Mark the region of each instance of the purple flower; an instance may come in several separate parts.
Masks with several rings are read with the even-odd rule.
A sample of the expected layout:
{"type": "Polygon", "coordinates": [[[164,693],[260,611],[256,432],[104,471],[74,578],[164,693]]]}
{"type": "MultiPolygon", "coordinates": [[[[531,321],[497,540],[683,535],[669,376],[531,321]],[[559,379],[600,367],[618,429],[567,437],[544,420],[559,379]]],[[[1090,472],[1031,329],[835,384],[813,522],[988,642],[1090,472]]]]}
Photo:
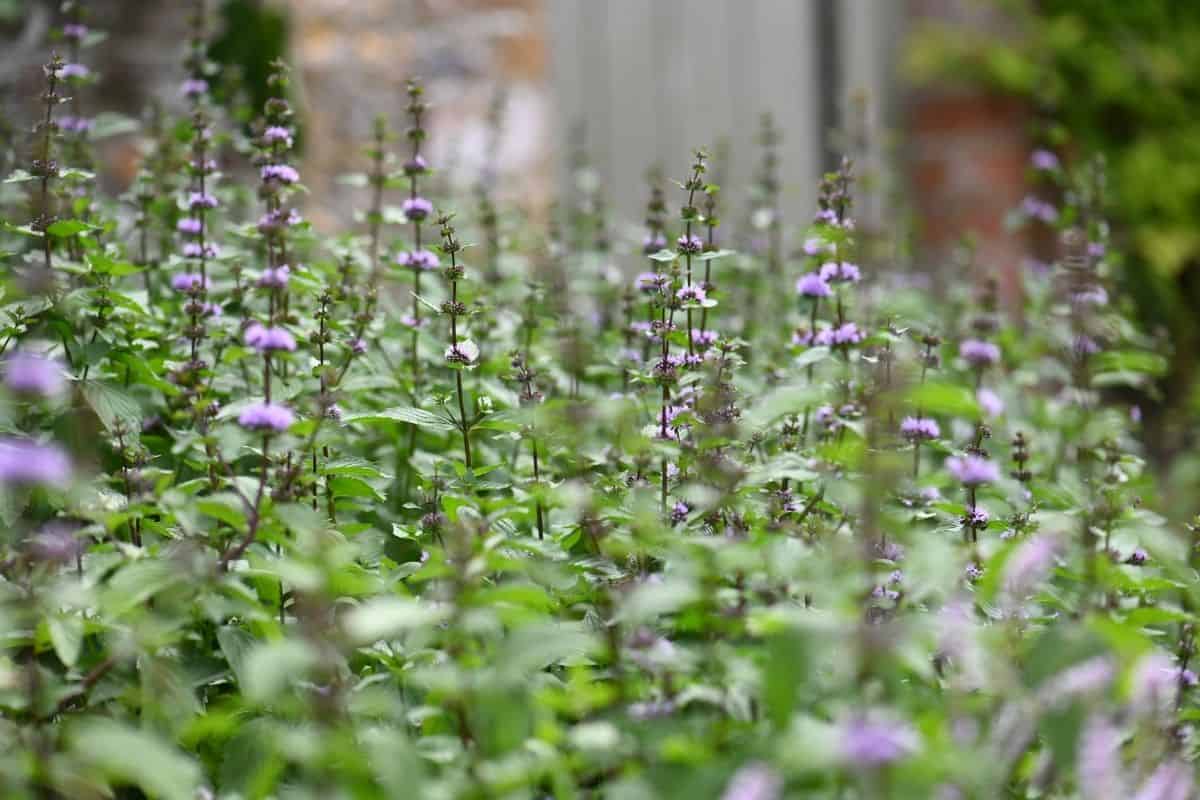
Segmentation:
{"type": "Polygon", "coordinates": [[[1054,562],[1056,548],[1053,540],[1046,536],[1041,535],[1032,537],[1019,546],[1006,563],[1004,573],[1004,584],[1006,593],[1013,599],[1023,599],[1049,574],[1054,562]]]}
{"type": "Polygon", "coordinates": [[[260,173],[262,180],[269,182],[273,181],[287,185],[293,184],[298,182],[300,178],[298,171],[292,166],[285,164],[268,164],[261,168],[260,173]]]}
{"type": "Polygon", "coordinates": [[[677,298],[684,302],[693,302],[702,303],[707,299],[705,290],[697,284],[681,287],[676,293],[677,298]]]}
{"type": "Polygon", "coordinates": [[[65,451],[55,444],[41,444],[31,440],[6,437],[0,439],[0,484],[23,486],[63,486],[70,480],[72,470],[70,460],[65,451]]]}
{"type": "Polygon", "coordinates": [[[1059,166],[1059,160],[1054,152],[1044,149],[1037,149],[1031,155],[1031,163],[1036,170],[1051,172],[1057,170],[1059,166]]]}
{"type": "Polygon", "coordinates": [[[4,361],[4,382],[8,389],[17,393],[33,396],[49,397],[59,394],[64,389],[65,381],[61,366],[56,360],[24,350],[19,350],[4,361]]]}
{"type": "Polygon", "coordinates": [[[1136,424],[1142,422],[1142,411],[1139,405],[1134,405],[1129,408],[1129,417],[1130,421],[1136,424]]]}
{"type": "Polygon", "coordinates": [[[964,456],[954,456],[946,459],[946,467],[957,480],[967,486],[976,486],[998,480],[999,476],[999,470],[993,462],[981,456],[974,454],[968,454],[964,456]]]}
{"type": "Polygon", "coordinates": [[[687,503],[681,501],[677,501],[672,508],[671,519],[672,523],[677,524],[685,521],[691,510],[687,503]]]}
{"type": "Polygon", "coordinates": [[[59,129],[67,133],[83,134],[91,130],[94,125],[94,120],[86,117],[78,116],[65,116],[59,119],[58,124],[59,129]]]}
{"type": "Polygon", "coordinates": [[[858,716],[844,722],[841,731],[841,750],[844,760],[852,766],[869,769],[882,767],[902,759],[916,751],[919,745],[919,740],[915,731],[906,724],[876,716],[858,716]]]}
{"type": "Polygon", "coordinates": [[[204,244],[203,246],[197,242],[186,242],[182,248],[182,253],[185,258],[190,258],[197,259],[202,257],[207,259],[216,258],[219,254],[219,247],[214,244],[204,244]]]}
{"type": "Polygon", "coordinates": [[[704,348],[710,347],[717,341],[718,335],[716,331],[712,330],[701,331],[703,330],[693,328],[691,331],[691,337],[692,341],[696,346],[704,348]]]}
{"type": "Polygon", "coordinates": [[[278,327],[266,327],[255,321],[246,329],[244,340],[247,344],[262,352],[281,350],[292,351],[296,350],[296,343],[292,335],[285,329],[278,327]]]}
{"type": "Polygon", "coordinates": [[[171,284],[172,288],[176,291],[185,293],[189,293],[209,288],[208,281],[198,273],[181,273],[172,277],[171,284]]]}
{"type": "Polygon", "coordinates": [[[923,501],[927,503],[932,503],[940,501],[942,498],[940,491],[937,487],[926,487],[921,490],[920,496],[923,501]]]}
{"type": "Polygon", "coordinates": [[[652,272],[644,272],[636,276],[634,283],[636,288],[641,292],[650,293],[658,292],[666,280],[666,276],[652,272]]]}
{"type": "Polygon", "coordinates": [[[195,78],[190,78],[183,81],[180,86],[180,94],[189,98],[195,98],[206,93],[209,87],[206,80],[195,78]]]}
{"type": "Polygon", "coordinates": [[[262,288],[270,288],[274,289],[285,288],[288,284],[290,276],[290,267],[286,264],[273,268],[266,268],[258,279],[257,285],[262,288]]]}
{"type": "Polygon", "coordinates": [[[1143,548],[1137,547],[1125,561],[1126,564],[1137,566],[1143,566],[1149,559],[1149,555],[1143,548]]]}
{"type": "Polygon", "coordinates": [[[1000,358],[1000,349],[994,343],[976,339],[967,339],[960,344],[959,353],[962,358],[975,367],[983,367],[997,362],[1000,358]]]}
{"type": "Polygon", "coordinates": [[[422,319],[418,319],[414,316],[410,314],[405,314],[400,317],[399,321],[402,326],[413,329],[424,327],[426,320],[422,319]]]}
{"type": "Polygon", "coordinates": [[[751,763],[739,769],[731,778],[721,796],[721,800],[776,800],[780,797],[783,784],[782,779],[763,763],[751,763]]]}
{"type": "Polygon", "coordinates": [[[368,348],[366,341],[361,338],[356,338],[351,341],[350,346],[353,353],[357,355],[361,355],[366,353],[368,348]]]}
{"type": "Polygon", "coordinates": [[[58,72],[59,77],[64,79],[75,78],[86,78],[90,73],[89,68],[83,64],[73,63],[67,63],[62,66],[58,72]]]}
{"type": "Polygon", "coordinates": [[[62,28],[62,33],[64,38],[75,41],[80,41],[86,37],[88,33],[88,29],[86,25],[75,23],[65,23],[62,28]]]}
{"type": "Polygon", "coordinates": [[[1080,356],[1092,355],[1100,352],[1101,347],[1097,341],[1091,337],[1086,335],[1080,334],[1073,340],[1073,349],[1076,354],[1080,356]]]}
{"type": "Polygon", "coordinates": [[[703,242],[699,236],[693,235],[683,235],[677,238],[677,242],[680,252],[684,254],[696,254],[701,252],[703,248],[703,242]]]}
{"type": "Polygon", "coordinates": [[[285,148],[290,148],[293,144],[293,138],[289,130],[284,126],[273,125],[266,128],[263,133],[262,138],[264,143],[270,145],[279,143],[283,144],[285,148]]]}
{"type": "Polygon", "coordinates": [[[1029,217],[1040,221],[1047,224],[1053,224],[1058,218],[1058,212],[1054,205],[1031,195],[1026,197],[1022,203],[1022,210],[1029,217]]]}
{"type": "Polygon", "coordinates": [[[811,272],[802,276],[797,280],[796,287],[797,293],[803,296],[814,298],[829,297],[832,293],[832,289],[823,277],[819,273],[811,272]]]}
{"type": "Polygon", "coordinates": [[[303,220],[295,209],[278,209],[260,216],[256,226],[259,232],[266,233],[276,231],[282,228],[299,224],[303,220]]]}
{"type": "Polygon", "coordinates": [[[987,388],[980,388],[977,392],[977,400],[985,415],[989,417],[996,417],[1003,413],[1005,407],[1002,399],[993,391],[987,388]]]}
{"type": "Polygon", "coordinates": [[[901,423],[901,433],[907,438],[914,441],[939,438],[940,434],[940,428],[937,422],[931,418],[913,417],[909,416],[903,419],[901,423]]]}
{"type": "Polygon", "coordinates": [[[833,281],[854,283],[861,280],[861,272],[858,266],[849,262],[826,262],[820,266],[820,274],[821,278],[827,281],[833,281]]]}
{"type": "Polygon", "coordinates": [[[1133,800],[1189,800],[1195,797],[1193,792],[1194,784],[1192,768],[1187,763],[1174,759],[1160,765],[1142,785],[1133,800]]]}
{"type": "Polygon", "coordinates": [[[410,176],[422,174],[428,169],[428,162],[419,154],[404,162],[403,169],[405,174],[410,176]]]}
{"type": "Polygon", "coordinates": [[[414,269],[418,269],[426,271],[434,270],[438,268],[440,261],[436,253],[427,249],[417,249],[419,250],[404,251],[397,255],[396,260],[399,265],[414,269]]]}
{"type": "Polygon", "coordinates": [[[827,427],[832,427],[836,421],[835,412],[832,406],[828,405],[822,405],[815,410],[814,417],[817,422],[827,427]]]}
{"type": "Polygon", "coordinates": [[[846,322],[832,330],[832,342],[836,345],[845,345],[860,343],[864,337],[862,333],[853,322],[846,322]]]}
{"type": "Polygon", "coordinates": [[[643,240],[643,253],[649,255],[657,252],[663,249],[667,246],[667,239],[660,231],[653,233],[648,233],[643,240]]]}
{"type": "Polygon", "coordinates": [[[253,430],[270,430],[278,432],[286,431],[295,421],[295,415],[290,409],[283,405],[273,403],[259,402],[246,407],[239,415],[238,422],[242,427],[253,430]]]}
{"type": "Polygon", "coordinates": [[[1077,772],[1080,796],[1093,800],[1124,800],[1128,795],[1123,783],[1122,759],[1120,754],[1121,744],[1121,733],[1102,715],[1092,715],[1085,724],[1080,738],[1077,765],[1077,772]]]}
{"type": "Polygon", "coordinates": [[[973,582],[979,580],[984,574],[984,570],[977,564],[974,562],[970,562],[964,570],[964,574],[967,580],[973,582]]]}
{"type": "Polygon", "coordinates": [[[216,197],[209,193],[193,192],[189,194],[188,203],[188,207],[192,210],[203,208],[206,209],[213,209],[217,207],[218,203],[216,197]]]}
{"type": "Polygon", "coordinates": [[[402,212],[407,220],[413,222],[419,222],[432,214],[434,210],[433,205],[430,201],[422,197],[410,197],[405,199],[402,205],[402,212]]]}
{"type": "Polygon", "coordinates": [[[977,528],[983,528],[987,526],[990,520],[990,513],[982,506],[977,504],[968,509],[965,519],[966,527],[977,528]]]}
{"type": "Polygon", "coordinates": [[[177,230],[181,233],[187,235],[199,235],[203,229],[203,222],[200,218],[184,217],[177,222],[177,230]]]}

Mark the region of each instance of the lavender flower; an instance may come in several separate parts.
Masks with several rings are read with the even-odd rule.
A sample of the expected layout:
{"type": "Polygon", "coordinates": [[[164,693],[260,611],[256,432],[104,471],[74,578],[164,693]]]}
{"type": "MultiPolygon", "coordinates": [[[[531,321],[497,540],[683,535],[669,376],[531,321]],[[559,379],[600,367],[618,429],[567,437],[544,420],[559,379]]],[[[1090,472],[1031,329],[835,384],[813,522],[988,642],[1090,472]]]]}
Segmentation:
{"type": "Polygon", "coordinates": [[[986,341],[975,339],[969,339],[962,342],[959,349],[960,356],[974,367],[982,367],[996,363],[1000,358],[1000,349],[994,344],[986,341]]]}
{"type": "Polygon", "coordinates": [[[1003,413],[1005,407],[1002,399],[993,391],[987,388],[980,388],[976,394],[976,399],[985,415],[989,417],[996,417],[1003,413]]]}
{"type": "Polygon", "coordinates": [[[832,289],[826,281],[819,273],[811,272],[804,275],[799,278],[796,284],[796,290],[800,295],[812,298],[829,297],[832,293],[832,289]]]}
{"type": "Polygon", "coordinates": [[[685,235],[678,237],[677,244],[681,253],[686,254],[697,254],[703,251],[703,242],[701,237],[694,235],[685,235]]]}
{"type": "Polygon", "coordinates": [[[62,486],[69,482],[72,471],[70,459],[64,450],[54,444],[43,444],[27,439],[5,437],[0,439],[0,484],[20,486],[62,486]]]}
{"type": "Polygon", "coordinates": [[[705,289],[698,285],[691,285],[682,287],[676,292],[676,296],[683,302],[693,302],[700,303],[704,302],[707,298],[705,289]]]}
{"type": "Polygon", "coordinates": [[[841,729],[841,752],[844,759],[850,766],[868,769],[879,768],[900,760],[915,752],[919,746],[919,739],[915,731],[906,724],[874,715],[854,717],[844,722],[841,729]]]}
{"type": "Polygon", "coordinates": [[[977,504],[968,509],[965,519],[965,523],[968,527],[975,528],[984,528],[990,523],[990,513],[984,508],[977,504]]]}
{"type": "Polygon", "coordinates": [[[436,253],[427,249],[417,249],[419,250],[404,251],[397,255],[396,261],[399,265],[415,269],[429,271],[437,269],[440,265],[440,261],[436,253]]]}
{"type": "Polygon", "coordinates": [[[60,394],[66,384],[61,366],[56,360],[24,350],[19,350],[4,361],[4,382],[8,389],[16,393],[32,396],[50,397],[60,394]]]}
{"type": "Polygon", "coordinates": [[[286,148],[291,148],[293,145],[293,138],[291,132],[285,127],[277,125],[267,126],[262,135],[262,142],[268,145],[281,144],[286,148]]]}
{"type": "Polygon", "coordinates": [[[258,280],[257,285],[262,288],[277,289],[285,288],[288,285],[291,271],[289,266],[285,264],[274,268],[269,267],[264,270],[258,280]]]}
{"type": "Polygon", "coordinates": [[[350,345],[352,352],[356,355],[362,355],[366,353],[368,349],[368,346],[365,340],[361,338],[356,338],[351,341],[350,345]]]}
{"type": "Polygon", "coordinates": [[[1123,772],[1120,753],[1121,739],[1119,731],[1102,715],[1091,715],[1084,727],[1079,741],[1077,772],[1080,795],[1091,800],[1124,800],[1128,792],[1123,785],[1123,772]]]}
{"type": "Polygon", "coordinates": [[[90,76],[90,70],[86,65],[75,63],[68,63],[63,65],[58,72],[59,77],[65,79],[82,79],[90,76]]]}
{"type": "Polygon", "coordinates": [[[1194,797],[1194,782],[1192,768],[1184,762],[1177,760],[1171,760],[1160,765],[1139,789],[1133,800],[1189,800],[1194,797]]]}
{"type": "Polygon", "coordinates": [[[1047,224],[1053,224],[1058,218],[1058,212],[1054,205],[1031,195],[1026,197],[1022,203],[1022,211],[1029,217],[1040,221],[1047,224]]]}
{"type": "Polygon", "coordinates": [[[827,281],[832,281],[853,283],[861,280],[861,272],[858,266],[852,263],[846,262],[826,262],[820,266],[820,274],[821,278],[827,281]]]}
{"type": "Polygon", "coordinates": [[[751,763],[741,768],[733,775],[721,796],[721,800],[777,800],[781,795],[783,780],[763,763],[751,763]]]}
{"type": "Polygon", "coordinates": [[[209,288],[209,281],[198,273],[183,273],[172,276],[171,283],[172,288],[176,291],[184,293],[190,293],[198,291],[202,288],[206,289],[209,288]]]}
{"type": "Polygon", "coordinates": [[[421,221],[432,214],[434,210],[433,204],[428,200],[419,196],[405,199],[402,205],[402,211],[405,217],[408,221],[415,222],[421,221]]]}
{"type": "Polygon", "coordinates": [[[667,238],[660,232],[653,232],[646,235],[643,241],[643,253],[649,255],[657,252],[667,247],[667,238]]]}
{"type": "Polygon", "coordinates": [[[296,350],[296,343],[292,335],[285,329],[278,327],[265,327],[259,323],[254,322],[246,329],[244,340],[247,344],[262,352],[281,350],[292,351],[296,350]]]}
{"type": "Polygon", "coordinates": [[[1049,172],[1057,170],[1060,163],[1056,154],[1051,151],[1044,149],[1037,149],[1031,155],[1031,164],[1036,170],[1049,172]]]}
{"type": "Polygon", "coordinates": [[[672,509],[671,518],[672,523],[677,524],[686,520],[691,510],[687,503],[679,501],[674,504],[672,509]]]}
{"type": "Polygon", "coordinates": [[[62,33],[65,39],[71,40],[77,42],[82,41],[87,35],[89,31],[86,25],[75,23],[65,23],[62,28],[62,33]]]}
{"type": "Polygon", "coordinates": [[[937,422],[931,418],[913,417],[909,416],[903,419],[901,423],[901,434],[912,441],[935,439],[940,436],[940,428],[937,422]]]}
{"type": "Polygon", "coordinates": [[[856,344],[862,341],[864,336],[855,323],[851,322],[846,322],[832,330],[832,343],[836,345],[843,345],[856,344]]]}
{"type": "Polygon", "coordinates": [[[279,432],[285,431],[295,423],[295,415],[290,409],[283,405],[274,403],[258,402],[247,407],[239,414],[238,422],[242,427],[252,430],[269,430],[279,432]]]}
{"type": "Polygon", "coordinates": [[[181,95],[190,99],[194,99],[208,92],[209,86],[206,80],[195,78],[188,78],[181,83],[180,90],[181,95]]]}
{"type": "Polygon", "coordinates": [[[298,171],[292,166],[285,164],[269,164],[263,166],[260,171],[260,175],[263,181],[269,182],[274,181],[286,185],[290,185],[298,182],[300,178],[298,171]]]}
{"type": "Polygon", "coordinates": [[[218,245],[205,243],[203,246],[197,242],[188,242],[183,245],[182,250],[183,257],[197,259],[202,257],[209,259],[216,258],[220,252],[218,245]]]}
{"type": "Polygon", "coordinates": [[[211,193],[191,192],[188,199],[188,207],[192,210],[203,209],[215,209],[218,205],[218,200],[211,193]]]}
{"type": "Polygon", "coordinates": [[[1056,550],[1055,542],[1047,536],[1039,535],[1026,540],[1012,555],[1004,567],[1004,589],[1011,599],[1018,600],[1028,596],[1049,573],[1053,566],[1056,550]]]}
{"type": "Polygon", "coordinates": [[[182,217],[177,223],[176,227],[179,232],[186,235],[199,235],[203,229],[203,223],[201,219],[190,217],[182,217]]]}
{"type": "Polygon", "coordinates": [[[699,329],[693,328],[691,331],[691,337],[694,344],[698,347],[704,348],[711,347],[718,339],[717,331],[711,330],[704,331],[699,329]]]}
{"type": "Polygon", "coordinates": [[[90,131],[94,126],[94,120],[86,117],[69,115],[61,118],[58,123],[59,129],[67,133],[82,134],[90,131]]]}
{"type": "Polygon", "coordinates": [[[964,456],[954,456],[946,459],[946,467],[957,480],[967,486],[975,486],[996,481],[999,477],[999,470],[995,464],[987,459],[975,454],[968,454],[964,456]]]}

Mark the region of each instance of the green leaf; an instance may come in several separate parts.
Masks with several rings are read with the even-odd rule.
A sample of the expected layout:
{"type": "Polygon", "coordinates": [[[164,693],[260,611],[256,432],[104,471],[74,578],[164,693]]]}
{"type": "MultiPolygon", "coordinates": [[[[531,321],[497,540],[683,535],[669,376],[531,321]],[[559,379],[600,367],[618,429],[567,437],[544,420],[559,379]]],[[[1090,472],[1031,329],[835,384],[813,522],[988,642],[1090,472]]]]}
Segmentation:
{"type": "Polygon", "coordinates": [[[48,618],[47,625],[50,638],[56,654],[65,666],[70,667],[76,665],[82,646],[84,631],[84,620],[79,616],[72,614],[57,614],[48,618]]]}
{"type": "Polygon", "coordinates": [[[99,770],[113,780],[135,784],[150,797],[168,800],[194,800],[201,785],[202,773],[198,765],[186,755],[164,743],[163,739],[147,731],[138,730],[113,720],[93,718],[77,723],[72,729],[71,750],[78,759],[99,770]]]}
{"type": "Polygon", "coordinates": [[[451,431],[456,429],[454,424],[446,419],[424,410],[412,407],[399,407],[381,411],[345,415],[343,421],[347,423],[354,423],[405,422],[425,429],[437,431],[451,431]]]}
{"type": "Polygon", "coordinates": [[[248,655],[255,646],[257,640],[248,632],[240,628],[226,625],[219,628],[217,632],[217,638],[220,649],[240,686],[244,686],[247,679],[246,663],[248,655]]]}
{"type": "Polygon", "coordinates": [[[124,390],[96,381],[87,381],[81,384],[81,389],[86,402],[95,412],[106,429],[111,431],[119,423],[127,430],[136,430],[140,428],[142,413],[137,401],[124,390]]]}
{"type": "Polygon", "coordinates": [[[294,681],[304,676],[317,661],[317,655],[307,641],[292,639],[261,644],[251,649],[244,661],[243,674],[240,679],[243,691],[247,698],[256,702],[266,702],[276,697],[294,681]]]}
{"type": "Polygon", "coordinates": [[[977,419],[980,415],[980,408],[974,394],[968,389],[960,385],[929,382],[921,385],[914,386],[907,394],[907,401],[914,407],[926,415],[939,415],[977,419]]]}
{"type": "Polygon", "coordinates": [[[67,238],[77,235],[86,231],[96,229],[96,227],[80,220],[70,219],[59,220],[51,224],[47,227],[47,231],[50,235],[61,238],[67,238]]]}
{"type": "Polygon", "coordinates": [[[363,645],[385,639],[392,638],[416,628],[434,625],[444,620],[449,612],[447,608],[407,598],[390,596],[371,599],[348,612],[345,617],[345,631],[352,641],[363,645]]]}
{"type": "Polygon", "coordinates": [[[674,251],[667,249],[663,249],[648,256],[651,259],[659,262],[671,262],[676,260],[678,256],[674,251]]]}
{"type": "Polygon", "coordinates": [[[348,476],[334,476],[329,481],[329,488],[335,497],[345,497],[364,498],[381,502],[386,498],[365,481],[360,478],[348,476]]]}

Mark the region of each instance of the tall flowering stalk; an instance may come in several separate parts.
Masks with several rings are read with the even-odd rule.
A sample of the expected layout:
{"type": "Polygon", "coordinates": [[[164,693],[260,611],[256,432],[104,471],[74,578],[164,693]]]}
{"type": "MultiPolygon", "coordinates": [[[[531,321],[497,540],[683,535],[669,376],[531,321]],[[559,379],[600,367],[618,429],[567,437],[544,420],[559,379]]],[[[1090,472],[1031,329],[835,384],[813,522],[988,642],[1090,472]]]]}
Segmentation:
{"type": "Polygon", "coordinates": [[[676,242],[685,263],[685,285],[678,291],[678,296],[685,306],[688,335],[688,363],[693,366],[699,360],[695,352],[695,342],[691,332],[693,328],[693,309],[703,304],[706,299],[706,294],[704,288],[693,283],[693,259],[703,251],[704,243],[692,230],[695,225],[703,223],[703,218],[695,203],[697,192],[704,192],[705,188],[703,177],[706,170],[707,152],[702,149],[697,149],[691,175],[683,185],[684,190],[688,192],[686,204],[682,208],[680,214],[683,225],[683,232],[676,242]]]}
{"type": "Polygon", "coordinates": [[[781,140],[781,135],[770,112],[763,112],[760,121],[759,143],[762,149],[762,159],[756,175],[756,186],[757,204],[753,212],[753,223],[755,228],[767,230],[767,262],[769,275],[778,275],[782,266],[782,216],[779,204],[780,185],[778,148],[781,140]]]}
{"type": "Polygon", "coordinates": [[[61,103],[63,98],[59,91],[61,85],[60,78],[64,63],[60,55],[54,54],[51,59],[43,68],[46,83],[41,98],[43,106],[43,116],[35,127],[35,140],[29,172],[38,182],[38,191],[35,197],[31,229],[40,235],[44,262],[45,278],[50,279],[52,264],[52,236],[49,229],[55,221],[54,202],[51,191],[52,181],[60,177],[60,167],[55,158],[55,145],[59,128],[54,118],[55,107],[61,103]]]}
{"type": "Polygon", "coordinates": [[[446,361],[454,371],[458,412],[457,424],[462,435],[465,466],[472,469],[472,453],[470,439],[471,421],[467,415],[462,377],[463,369],[472,366],[478,359],[479,352],[475,344],[466,338],[460,338],[459,318],[467,313],[467,306],[459,300],[458,288],[465,271],[457,259],[462,246],[456,237],[451,215],[442,215],[437,219],[442,239],[442,249],[451,261],[445,268],[444,275],[450,286],[449,298],[441,306],[441,312],[449,317],[449,345],[444,353],[446,361]]]}
{"type": "Polygon", "coordinates": [[[411,315],[402,319],[402,323],[412,329],[410,369],[414,386],[419,384],[420,369],[419,354],[419,331],[422,326],[421,309],[421,276],[423,272],[437,269],[440,263],[437,255],[423,244],[422,227],[425,220],[433,214],[433,204],[420,195],[420,180],[430,169],[420,150],[427,134],[423,126],[423,117],[428,107],[422,99],[424,89],[414,80],[410,80],[407,85],[408,105],[406,110],[410,118],[410,125],[405,134],[411,145],[410,156],[402,168],[409,181],[409,195],[402,204],[402,211],[406,220],[411,224],[412,238],[411,248],[397,256],[397,263],[410,269],[413,275],[412,304],[411,315]]]}

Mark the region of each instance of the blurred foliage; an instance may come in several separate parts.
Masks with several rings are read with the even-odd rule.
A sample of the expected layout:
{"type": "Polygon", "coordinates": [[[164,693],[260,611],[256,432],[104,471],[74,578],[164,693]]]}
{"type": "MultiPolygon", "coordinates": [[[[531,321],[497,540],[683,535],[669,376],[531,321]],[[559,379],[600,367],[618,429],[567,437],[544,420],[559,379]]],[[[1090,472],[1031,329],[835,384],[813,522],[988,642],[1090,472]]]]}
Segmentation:
{"type": "Polygon", "coordinates": [[[228,0],[221,5],[218,30],[208,49],[209,58],[218,65],[226,83],[224,90],[245,91],[251,108],[261,108],[270,95],[267,80],[272,71],[272,65],[286,55],[289,30],[286,14],[278,7],[255,0],[228,0]],[[233,86],[227,85],[231,81],[235,82],[233,86]]]}
{"type": "Polygon", "coordinates": [[[1200,302],[1200,230],[1193,223],[1200,209],[1200,118],[1194,111],[1200,92],[1200,4],[1162,0],[1115,2],[1108,0],[999,0],[998,4],[1017,25],[1018,35],[998,38],[994,31],[966,29],[941,22],[918,29],[907,55],[908,72],[920,82],[988,87],[1028,98],[1039,116],[1036,136],[1065,155],[1083,152],[1105,154],[1110,175],[1108,209],[1129,254],[1121,281],[1123,290],[1135,299],[1144,322],[1168,327],[1175,349],[1171,370],[1163,381],[1165,415],[1190,407],[1193,414],[1199,411],[1194,390],[1197,356],[1200,351],[1200,322],[1194,310],[1200,302]]]}

